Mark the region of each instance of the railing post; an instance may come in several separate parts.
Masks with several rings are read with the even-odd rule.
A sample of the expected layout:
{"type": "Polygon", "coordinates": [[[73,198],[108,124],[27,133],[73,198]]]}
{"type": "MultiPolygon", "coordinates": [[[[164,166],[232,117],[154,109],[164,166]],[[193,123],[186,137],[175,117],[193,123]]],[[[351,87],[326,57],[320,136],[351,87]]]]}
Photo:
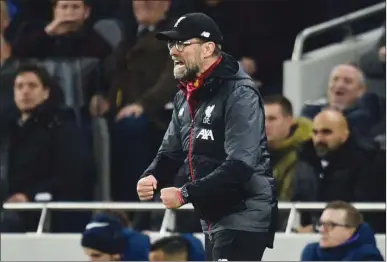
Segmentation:
{"type": "Polygon", "coordinates": [[[383,2],[357,11],[319,24],[309,27],[303,30],[297,35],[294,46],[292,56],[292,61],[300,61],[302,56],[304,43],[307,38],[313,35],[317,35],[327,31],[333,28],[344,25],[348,25],[353,22],[367,17],[373,14],[377,13],[381,11],[386,8],[386,4],[387,3],[383,2]]]}
{"type": "Polygon", "coordinates": [[[292,227],[293,229],[294,222],[297,212],[295,205],[293,205],[290,211],[288,220],[285,232],[286,234],[290,234],[292,231],[292,227]]]}
{"type": "Polygon", "coordinates": [[[41,214],[39,221],[39,223],[37,228],[37,232],[35,233],[39,234],[42,234],[44,228],[46,217],[48,210],[47,206],[48,205],[44,204],[41,214]]]}
{"type": "Polygon", "coordinates": [[[162,222],[160,230],[160,233],[164,234],[166,233],[168,228],[171,223],[173,224],[173,228],[169,228],[173,231],[175,226],[175,212],[169,209],[166,209],[165,212],[162,222]]]}

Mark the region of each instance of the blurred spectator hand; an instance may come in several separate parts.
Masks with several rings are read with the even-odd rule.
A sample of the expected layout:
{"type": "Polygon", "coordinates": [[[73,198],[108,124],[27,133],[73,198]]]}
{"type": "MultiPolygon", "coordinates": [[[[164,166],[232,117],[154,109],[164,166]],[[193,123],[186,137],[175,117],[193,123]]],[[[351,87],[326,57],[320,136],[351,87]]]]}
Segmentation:
{"type": "Polygon", "coordinates": [[[142,178],[138,181],[137,186],[137,191],[139,198],[141,201],[145,201],[153,199],[154,194],[154,190],[157,189],[157,182],[156,178],[152,175],[148,175],[148,176],[142,178]]]}
{"type": "Polygon", "coordinates": [[[110,106],[108,102],[105,98],[100,95],[94,95],[91,100],[89,109],[92,116],[95,117],[101,116],[109,110],[110,106]]]}
{"type": "Polygon", "coordinates": [[[77,21],[75,18],[67,17],[62,17],[64,18],[59,18],[54,20],[48,25],[46,26],[45,30],[47,34],[52,36],[57,35],[62,35],[68,33],[72,31],[75,31],[79,29],[77,25],[77,21]]]}
{"type": "Polygon", "coordinates": [[[13,195],[7,200],[7,202],[14,203],[29,202],[29,201],[26,195],[22,193],[17,193],[13,195]]]}
{"type": "Polygon", "coordinates": [[[143,114],[144,110],[144,109],[141,105],[137,104],[133,104],[126,106],[120,110],[121,111],[117,114],[116,119],[117,121],[122,119],[126,117],[131,117],[133,116],[137,118],[139,117],[143,114]]]}
{"type": "Polygon", "coordinates": [[[170,187],[162,189],[161,188],[160,194],[161,192],[161,196],[160,197],[162,201],[166,208],[171,209],[179,208],[182,205],[179,199],[179,189],[175,187],[170,187]]]}
{"type": "Polygon", "coordinates": [[[384,46],[380,48],[379,51],[379,58],[382,62],[386,62],[386,47],[384,46]]]}
{"type": "Polygon", "coordinates": [[[240,62],[242,66],[246,73],[247,73],[251,76],[252,75],[256,72],[256,65],[254,60],[248,57],[243,57],[240,62]]]}

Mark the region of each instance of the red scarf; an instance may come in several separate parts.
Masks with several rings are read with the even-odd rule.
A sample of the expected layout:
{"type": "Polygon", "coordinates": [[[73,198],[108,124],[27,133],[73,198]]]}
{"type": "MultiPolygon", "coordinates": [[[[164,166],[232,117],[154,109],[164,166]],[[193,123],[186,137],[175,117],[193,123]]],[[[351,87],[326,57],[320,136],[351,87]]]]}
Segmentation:
{"type": "Polygon", "coordinates": [[[197,104],[197,102],[192,99],[193,92],[194,94],[198,89],[202,87],[205,80],[214,70],[219,63],[220,63],[222,59],[221,55],[208,69],[204,72],[194,81],[185,83],[181,81],[182,86],[185,87],[187,100],[189,103],[191,112],[194,112],[195,109],[197,104]]]}

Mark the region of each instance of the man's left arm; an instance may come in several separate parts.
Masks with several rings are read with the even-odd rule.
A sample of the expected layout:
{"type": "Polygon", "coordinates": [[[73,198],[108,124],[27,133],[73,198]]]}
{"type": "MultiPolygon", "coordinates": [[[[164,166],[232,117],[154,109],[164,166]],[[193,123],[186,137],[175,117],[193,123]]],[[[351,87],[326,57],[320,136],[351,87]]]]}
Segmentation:
{"type": "Polygon", "coordinates": [[[227,157],[223,163],[210,174],[193,182],[187,184],[181,189],[184,198],[184,192],[188,193],[186,201],[192,202],[211,199],[213,197],[218,198],[224,195],[228,195],[239,190],[240,186],[245,182],[249,181],[254,172],[254,168],[261,154],[261,141],[264,136],[264,113],[259,95],[255,91],[248,87],[240,87],[233,91],[227,101],[225,109],[225,141],[224,146],[227,157]]]}

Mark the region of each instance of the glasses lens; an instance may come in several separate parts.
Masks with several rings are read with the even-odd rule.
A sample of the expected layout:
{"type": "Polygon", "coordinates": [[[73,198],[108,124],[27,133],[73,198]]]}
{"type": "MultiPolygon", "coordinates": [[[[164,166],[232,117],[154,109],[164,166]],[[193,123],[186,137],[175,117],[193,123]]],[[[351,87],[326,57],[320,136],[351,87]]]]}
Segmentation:
{"type": "Polygon", "coordinates": [[[176,44],[176,48],[179,52],[183,51],[185,45],[184,44],[182,41],[177,41],[176,44]]]}
{"type": "Polygon", "coordinates": [[[169,50],[171,50],[173,47],[175,43],[174,41],[168,41],[167,44],[169,50]]]}

